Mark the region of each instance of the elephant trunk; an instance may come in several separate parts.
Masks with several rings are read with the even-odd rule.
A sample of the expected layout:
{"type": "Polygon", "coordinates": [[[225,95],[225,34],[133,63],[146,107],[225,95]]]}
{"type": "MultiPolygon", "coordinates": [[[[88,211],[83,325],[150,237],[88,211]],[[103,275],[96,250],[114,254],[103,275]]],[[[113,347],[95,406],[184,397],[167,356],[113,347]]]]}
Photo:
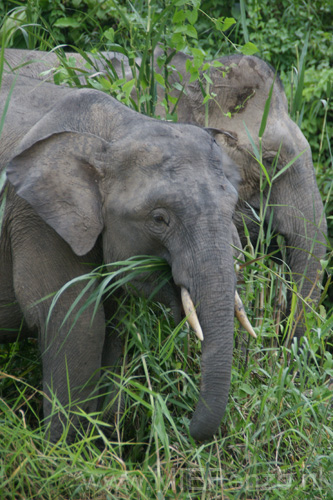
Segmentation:
{"type": "MultiPolygon", "coordinates": [[[[203,335],[202,347],[201,370],[202,375],[199,401],[190,425],[190,432],[193,437],[200,441],[210,438],[218,429],[227,404],[230,384],[233,347],[234,315],[235,301],[235,278],[231,246],[226,241],[216,244],[215,251],[211,246],[206,254],[196,254],[196,259],[188,259],[187,262],[192,261],[185,272],[183,267],[182,272],[177,272],[178,265],[173,265],[173,274],[175,282],[180,286],[187,289],[196,308],[203,335]]],[[[179,267],[183,266],[178,259],[179,267]]]]}
{"type": "MultiPolygon", "coordinates": [[[[315,302],[319,299],[320,289],[317,282],[321,280],[320,272],[321,268],[320,259],[324,258],[326,250],[326,240],[327,228],[323,205],[319,191],[316,184],[310,150],[306,140],[294,123],[293,129],[301,147],[308,150],[294,165],[280,181],[278,187],[270,199],[270,203],[274,208],[274,215],[273,222],[285,238],[287,251],[287,263],[290,270],[290,276],[297,285],[297,292],[305,299],[309,297],[315,302]],[[289,198],[290,190],[289,186],[293,186],[295,194],[291,202],[289,198]]],[[[296,317],[298,321],[295,331],[295,337],[299,338],[304,335],[305,327],[302,318],[303,305],[299,302],[296,317]]],[[[288,292],[288,302],[290,310],[291,292],[288,292]]]]}
{"type": "MultiPolygon", "coordinates": [[[[298,294],[305,300],[310,299],[310,304],[315,304],[319,301],[320,293],[320,284],[322,279],[320,259],[324,258],[326,249],[324,237],[326,233],[326,220],[323,218],[320,225],[303,223],[303,227],[299,227],[295,224],[294,234],[286,234],[287,258],[287,262],[290,269],[290,277],[296,285],[298,294]],[[300,230],[307,231],[306,236],[310,241],[305,241],[305,237],[300,236],[300,230]]],[[[303,302],[299,300],[297,306],[295,318],[296,322],[294,336],[299,339],[305,334],[305,326],[303,314],[304,310],[303,302]]],[[[287,314],[290,314],[292,290],[288,289],[288,307],[287,314]]]]}

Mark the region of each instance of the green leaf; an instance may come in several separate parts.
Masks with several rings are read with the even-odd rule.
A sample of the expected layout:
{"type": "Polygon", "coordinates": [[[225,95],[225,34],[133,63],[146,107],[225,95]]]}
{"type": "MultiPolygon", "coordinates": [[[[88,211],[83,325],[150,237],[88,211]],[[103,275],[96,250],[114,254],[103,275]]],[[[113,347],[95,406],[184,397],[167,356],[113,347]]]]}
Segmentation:
{"type": "Polygon", "coordinates": [[[104,32],[103,34],[106,39],[112,42],[114,42],[114,29],[112,28],[110,28],[105,31],[104,32]]]}
{"type": "Polygon", "coordinates": [[[258,51],[257,47],[251,42],[249,42],[240,48],[241,53],[244,55],[252,55],[258,51]]]}
{"type": "Polygon", "coordinates": [[[215,60],[216,61],[213,61],[209,64],[212,66],[216,68],[224,67],[225,65],[219,61],[215,60]]]}
{"type": "Polygon", "coordinates": [[[191,59],[187,59],[185,64],[185,68],[187,72],[191,72],[191,70],[192,70],[194,66],[193,67],[193,63],[191,59]]]}
{"type": "Polygon", "coordinates": [[[236,24],[236,22],[234,18],[224,18],[222,17],[217,20],[218,22],[218,28],[222,31],[227,31],[232,25],[236,24]]]}
{"type": "Polygon", "coordinates": [[[177,26],[175,30],[174,31],[175,34],[180,33],[184,34],[193,38],[197,38],[197,32],[195,28],[193,26],[189,25],[184,25],[182,26],[177,26]]]}
{"type": "Polygon", "coordinates": [[[171,42],[172,46],[176,48],[176,50],[180,51],[184,49],[186,45],[186,41],[182,34],[180,33],[174,33],[172,36],[171,42]]]}
{"type": "Polygon", "coordinates": [[[173,24],[179,24],[183,22],[186,18],[186,14],[184,10],[176,10],[175,14],[174,12],[173,21],[172,19],[173,24]]]}
{"type": "Polygon", "coordinates": [[[61,18],[56,21],[53,26],[59,27],[61,28],[65,28],[69,27],[73,28],[77,28],[81,27],[81,23],[76,20],[75,18],[69,17],[64,17],[66,18],[61,18]]]}
{"type": "Polygon", "coordinates": [[[205,56],[205,52],[200,49],[194,48],[191,49],[191,50],[193,57],[193,66],[198,69],[201,67],[204,61],[205,56]]]}
{"type": "Polygon", "coordinates": [[[213,82],[210,77],[207,73],[203,73],[203,76],[209,84],[213,85],[213,82]]]}
{"type": "Polygon", "coordinates": [[[134,85],[135,85],[135,79],[133,79],[127,82],[123,85],[122,89],[125,93],[127,98],[128,98],[132,90],[134,85]]]}
{"type": "Polygon", "coordinates": [[[205,52],[200,48],[196,48],[194,46],[191,50],[193,56],[196,57],[204,59],[205,57],[205,52]]]}
{"type": "Polygon", "coordinates": [[[194,25],[196,22],[198,18],[198,11],[196,10],[191,10],[193,11],[188,10],[187,12],[186,10],[186,16],[191,25],[194,25]]]}
{"type": "Polygon", "coordinates": [[[165,87],[165,80],[161,74],[155,72],[154,75],[155,80],[162,86],[165,87]]]}
{"type": "Polygon", "coordinates": [[[186,34],[191,37],[193,38],[197,38],[198,37],[196,29],[192,26],[191,25],[187,25],[187,29],[186,34]]]}
{"type": "Polygon", "coordinates": [[[76,66],[76,60],[74,56],[69,56],[68,59],[68,65],[74,67],[76,66]]]}
{"type": "MultiPolygon", "coordinates": [[[[179,83],[180,82],[176,82],[173,84],[173,88],[174,88],[179,91],[182,92],[184,91],[184,86],[179,83]]],[[[169,96],[169,100],[171,97],[172,96],[169,96]]],[[[175,98],[176,100],[178,99],[176,98],[175,98]]]]}
{"type": "Polygon", "coordinates": [[[195,69],[194,68],[191,72],[191,74],[190,78],[189,83],[191,83],[195,81],[199,78],[199,72],[195,69]]]}
{"type": "Polygon", "coordinates": [[[242,391],[246,394],[250,395],[251,397],[254,394],[255,390],[248,384],[242,383],[239,388],[242,391]]]}
{"type": "Polygon", "coordinates": [[[98,80],[101,85],[105,91],[110,90],[111,88],[111,84],[110,80],[107,79],[103,77],[100,77],[98,80]]]}

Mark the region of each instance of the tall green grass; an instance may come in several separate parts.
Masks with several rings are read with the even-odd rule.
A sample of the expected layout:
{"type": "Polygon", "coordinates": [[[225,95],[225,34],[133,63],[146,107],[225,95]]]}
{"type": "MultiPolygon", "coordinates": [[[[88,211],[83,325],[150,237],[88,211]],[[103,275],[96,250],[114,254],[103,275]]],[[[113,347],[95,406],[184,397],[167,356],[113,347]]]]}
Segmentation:
{"type": "Polygon", "coordinates": [[[35,346],[27,345],[8,351],[6,371],[2,373],[1,426],[0,452],[2,459],[2,498],[116,498],[156,498],[221,498],[221,493],[227,498],[327,498],[331,490],[332,454],[332,394],[327,383],[333,371],[332,355],[326,349],[330,334],[329,321],[315,328],[300,355],[295,349],[277,348],[275,335],[269,321],[263,319],[258,342],[245,340],[236,328],[236,345],[229,404],[219,432],[210,443],[194,443],[188,432],[188,423],[197,400],[200,369],[200,347],[184,326],[176,327],[163,307],[132,298],[118,310],[119,326],[123,331],[125,348],[121,375],[115,379],[125,398],[125,414],[110,439],[108,422],[103,422],[100,414],[82,415],[90,425],[88,430],[78,429],[76,443],[66,444],[66,427],[63,440],[53,446],[45,438],[41,411],[40,373],[35,346]],[[32,373],[31,358],[36,360],[32,373]]]}
{"type": "MultiPolygon", "coordinates": [[[[333,376],[332,342],[333,312],[326,306],[306,313],[307,336],[300,351],[296,346],[281,345],[278,337],[282,305],[286,299],[286,288],[294,285],[283,280],[281,267],[262,259],[268,244],[263,235],[257,250],[249,245],[243,267],[243,300],[258,334],[258,341],[245,337],[235,320],[235,347],[229,403],[219,431],[210,442],[195,443],[189,434],[188,425],[198,398],[200,379],[200,344],[189,331],[186,324],[175,325],[169,311],[164,306],[131,296],[121,300],[113,322],[124,337],[124,354],[120,373],[105,372],[100,385],[106,394],[116,385],[124,396],[125,410],[121,420],[114,425],[103,418],[103,413],[81,414],[82,420],[87,424],[77,429],[77,439],[73,444],[66,441],[68,426],[64,427],[63,438],[56,444],[49,443],[42,413],[42,399],[40,354],[34,339],[11,345],[0,346],[0,499],[90,499],[99,500],[119,498],[176,499],[324,499],[332,498],[332,473],[333,469],[332,392],[330,381],[333,376]]],[[[122,269],[111,273],[101,269],[86,277],[87,287],[96,279],[102,280],[100,286],[90,300],[100,302],[103,292],[111,293],[126,280],[122,269]]],[[[147,79],[133,63],[134,84],[145,112],[154,114],[154,79],[147,79]]],[[[171,17],[150,11],[144,25],[149,34],[145,60],[150,62],[152,43],[165,40],[161,35],[171,17]]],[[[161,262],[135,260],[126,263],[129,279],[137,272],[142,273],[142,265],[161,270],[161,262]]],[[[119,99],[134,106],[123,87],[125,82],[110,69],[110,80],[119,99]]],[[[62,59],[62,66],[67,71],[65,78],[73,76],[71,65],[62,59]]],[[[98,75],[93,81],[86,79],[89,85],[107,85],[98,75]]],[[[69,412],[53,397],[54,411],[69,412]]],[[[121,16],[124,24],[134,19],[123,8],[121,16]]],[[[299,92],[295,101],[295,113],[302,109],[299,92]]],[[[295,309],[285,328],[293,324],[295,309]]],[[[321,305],[327,295],[327,286],[323,291],[321,305]]],[[[324,122],[322,134],[327,134],[324,122]]]]}

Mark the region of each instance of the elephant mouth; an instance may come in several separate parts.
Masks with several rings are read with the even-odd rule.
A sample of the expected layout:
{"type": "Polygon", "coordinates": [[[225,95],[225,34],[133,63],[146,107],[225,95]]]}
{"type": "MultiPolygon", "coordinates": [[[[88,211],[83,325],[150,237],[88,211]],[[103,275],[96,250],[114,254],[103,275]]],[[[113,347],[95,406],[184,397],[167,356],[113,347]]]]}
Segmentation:
{"type": "MultiPolygon", "coordinates": [[[[186,317],[195,334],[200,341],[204,341],[204,336],[193,302],[187,289],[182,286],[181,289],[181,296],[182,304],[184,311],[186,317]]],[[[240,297],[237,291],[235,291],[235,314],[237,318],[246,331],[256,340],[257,336],[246,314],[244,306],[240,297]]]]}

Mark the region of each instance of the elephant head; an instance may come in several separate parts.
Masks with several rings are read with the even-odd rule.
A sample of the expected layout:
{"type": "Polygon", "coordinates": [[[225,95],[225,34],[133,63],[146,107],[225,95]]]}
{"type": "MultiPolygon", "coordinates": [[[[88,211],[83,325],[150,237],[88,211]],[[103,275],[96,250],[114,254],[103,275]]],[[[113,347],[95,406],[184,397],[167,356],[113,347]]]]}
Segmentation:
{"type": "MultiPolygon", "coordinates": [[[[241,182],[239,186],[239,199],[234,219],[243,244],[247,244],[244,232],[244,221],[247,226],[252,239],[255,243],[259,232],[258,217],[254,217],[253,210],[260,214],[260,178],[264,176],[253,149],[253,142],[259,152],[259,134],[266,101],[275,79],[266,126],[262,139],[262,161],[272,180],[271,189],[267,184],[263,194],[264,226],[271,224],[275,234],[281,234],[285,240],[288,268],[300,294],[305,298],[318,299],[320,289],[317,285],[320,269],[320,260],[326,253],[326,222],[323,210],[323,205],[316,182],[310,147],[300,129],[288,115],[287,101],[281,81],[275,77],[274,71],[268,64],[256,57],[236,55],[228,56],[217,60],[221,67],[211,68],[210,74],[211,84],[208,92],[215,97],[203,105],[202,87],[198,81],[190,82],[186,68],[187,56],[179,52],[172,59],[170,64],[174,69],[169,71],[169,83],[180,82],[179,75],[182,75],[181,85],[185,88],[181,95],[177,89],[173,91],[173,96],[179,98],[177,109],[178,120],[203,126],[208,125],[224,132],[216,135],[216,141],[241,168],[241,182]]],[[[300,337],[305,333],[301,320],[295,330],[296,337],[300,337]]],[[[162,55],[159,48],[154,56],[162,55]]],[[[299,313],[303,309],[299,303],[299,313]]],[[[161,107],[158,111],[163,114],[161,107]]]]}
{"type": "MultiPolygon", "coordinates": [[[[15,85],[13,101],[15,106],[15,93],[27,105],[38,109],[38,100],[47,104],[47,110],[41,105],[38,120],[34,113],[32,124],[26,111],[26,122],[21,120],[23,138],[15,148],[15,154],[8,164],[7,177],[17,196],[26,200],[42,220],[64,240],[76,255],[83,256],[97,245],[101,234],[104,262],[111,263],[136,255],[155,255],[165,259],[171,267],[174,287],[182,291],[184,307],[188,311],[187,300],[189,296],[197,309],[197,315],[203,332],[202,353],[202,378],[199,402],[191,423],[191,435],[200,440],[210,437],[217,429],[227,404],[232,360],[235,281],[232,246],[235,230],[232,219],[237,200],[237,192],[226,176],[223,169],[226,158],[211,135],[197,126],[162,122],[141,115],[127,108],[114,99],[98,91],[66,89],[24,78],[15,85]]],[[[11,116],[16,111],[9,109],[8,126],[10,131],[11,116]]],[[[236,165],[228,160],[229,168],[236,165]]]]}

